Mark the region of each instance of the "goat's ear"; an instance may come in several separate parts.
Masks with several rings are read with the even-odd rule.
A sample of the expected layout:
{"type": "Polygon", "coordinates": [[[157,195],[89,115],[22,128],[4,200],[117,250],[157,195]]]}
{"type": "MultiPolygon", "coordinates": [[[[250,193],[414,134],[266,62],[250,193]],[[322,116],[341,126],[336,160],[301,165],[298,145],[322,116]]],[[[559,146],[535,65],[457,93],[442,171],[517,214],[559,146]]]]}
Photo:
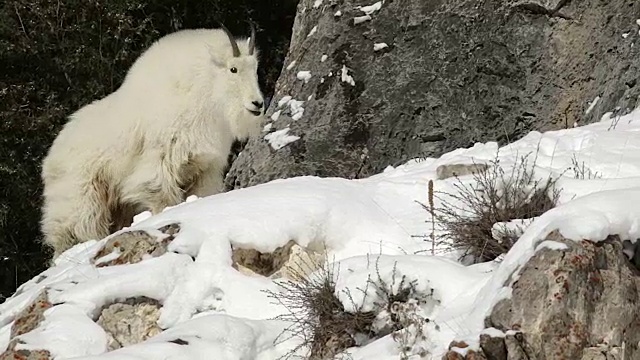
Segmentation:
{"type": "Polygon", "coordinates": [[[207,45],[208,51],[211,61],[215,66],[219,68],[223,68],[227,67],[226,57],[227,59],[227,57],[220,53],[220,50],[218,50],[213,47],[208,45],[208,47],[207,45]]]}
{"type": "Polygon", "coordinates": [[[226,60],[225,62],[225,57],[221,56],[220,55],[215,53],[211,53],[211,61],[214,65],[215,66],[219,68],[223,68],[227,67],[226,60]]]}

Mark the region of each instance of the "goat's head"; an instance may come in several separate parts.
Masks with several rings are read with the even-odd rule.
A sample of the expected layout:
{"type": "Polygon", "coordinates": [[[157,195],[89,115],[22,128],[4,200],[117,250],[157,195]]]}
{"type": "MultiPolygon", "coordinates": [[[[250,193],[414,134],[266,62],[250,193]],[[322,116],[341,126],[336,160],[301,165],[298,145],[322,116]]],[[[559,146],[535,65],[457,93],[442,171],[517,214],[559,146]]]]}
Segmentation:
{"type": "MultiPolygon", "coordinates": [[[[258,61],[255,36],[256,37],[255,27],[251,23],[251,38],[246,42],[240,42],[232,35],[228,29],[221,24],[221,29],[226,35],[230,47],[225,47],[224,53],[216,53],[212,54],[213,62],[216,68],[217,77],[219,86],[225,87],[222,90],[234,113],[240,112],[240,119],[246,119],[246,117],[257,118],[251,122],[258,122],[260,116],[264,114],[265,107],[264,99],[259,87],[257,73],[258,61]]],[[[234,127],[238,126],[242,128],[248,126],[241,124],[231,124],[234,127]]]]}

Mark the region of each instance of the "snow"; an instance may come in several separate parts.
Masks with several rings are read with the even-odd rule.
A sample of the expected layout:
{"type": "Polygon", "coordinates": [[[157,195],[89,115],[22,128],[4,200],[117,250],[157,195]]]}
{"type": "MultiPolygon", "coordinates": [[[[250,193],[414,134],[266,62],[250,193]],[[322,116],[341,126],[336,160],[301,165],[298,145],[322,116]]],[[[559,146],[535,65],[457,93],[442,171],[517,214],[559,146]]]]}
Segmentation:
{"type": "Polygon", "coordinates": [[[384,43],[374,43],[373,49],[375,50],[373,51],[378,51],[388,47],[388,45],[387,44],[383,42],[384,43]]]}
{"type": "Polygon", "coordinates": [[[288,134],[291,128],[287,127],[287,128],[280,130],[275,131],[264,136],[264,139],[268,141],[271,146],[274,150],[278,150],[290,143],[300,139],[300,137],[288,134]]]}
{"type": "Polygon", "coordinates": [[[292,114],[291,118],[296,121],[302,118],[302,117],[304,113],[304,109],[302,107],[301,110],[298,112],[292,114]]]}
{"type": "Polygon", "coordinates": [[[312,76],[310,71],[299,71],[296,76],[298,80],[303,80],[305,84],[308,83],[308,82],[312,76]]]}
{"type": "Polygon", "coordinates": [[[278,110],[276,111],[271,115],[270,119],[274,121],[277,121],[279,117],[281,114],[282,110],[278,110]]]}
{"type": "Polygon", "coordinates": [[[355,86],[355,82],[352,76],[348,75],[348,70],[346,66],[344,64],[341,70],[341,81],[345,82],[353,86],[355,86]]]}
{"type": "Polygon", "coordinates": [[[97,355],[103,353],[107,350],[107,341],[106,334],[102,328],[85,315],[81,308],[68,304],[61,304],[45,311],[45,320],[38,328],[21,336],[22,344],[17,345],[16,350],[22,349],[35,350],[44,348],[50,351],[55,358],[69,358],[90,355],[97,355]],[[73,346],[68,345],[73,342],[73,346]]]}
{"type": "Polygon", "coordinates": [[[327,60],[328,56],[325,54],[324,53],[321,57],[320,61],[323,62],[327,60]]]}
{"type": "Polygon", "coordinates": [[[312,28],[307,36],[307,37],[311,37],[313,35],[317,32],[317,25],[312,28]]]}
{"type": "MultiPolygon", "coordinates": [[[[268,132],[272,129],[273,125],[273,123],[269,122],[271,123],[266,124],[263,128],[263,132],[268,132]]],[[[272,118],[273,120],[273,116],[272,114],[272,118]]],[[[274,114],[275,116],[275,113],[274,114]]]]}
{"type": "MultiPolygon", "coordinates": [[[[438,158],[416,159],[365,179],[353,180],[307,176],[279,180],[198,199],[192,198],[159,214],[141,213],[128,230],[148,230],[153,236],[164,237],[157,228],[178,221],[182,228],[169,246],[169,253],[134,264],[98,268],[91,261],[109,238],[80,244],[65,252],[52,267],[20,287],[18,293],[0,305],[0,351],[7,347],[12,321],[45,288],[54,306],[44,312],[44,321],[37,329],[21,336],[22,348],[50,350],[57,359],[73,358],[82,360],[183,358],[196,359],[276,359],[297,345],[295,339],[272,345],[288,323],[273,319],[287,310],[267,296],[267,291],[279,292],[278,280],[242,273],[231,267],[232,246],[271,252],[293,239],[302,247],[325,250],[336,271],[336,294],[347,310],[374,308],[381,295],[365,285],[370,279],[398,285],[393,279],[403,276],[415,281],[417,293],[429,295],[418,308],[419,316],[429,318],[420,347],[428,351],[427,359],[440,359],[452,340],[461,340],[477,348],[479,334],[506,336],[496,328],[484,329],[484,319],[498,301],[511,295],[511,284],[524,264],[539,250],[564,251],[567,245],[546,238],[555,229],[567,239],[601,241],[613,233],[634,244],[640,236],[640,208],[632,206],[640,201],[640,108],[622,117],[606,113],[600,122],[559,131],[532,132],[512,144],[500,147],[495,142],[477,143],[470,148],[454,150],[438,158]],[[557,207],[536,218],[495,224],[521,233],[513,248],[497,261],[464,266],[458,259],[458,254],[448,249],[446,237],[436,244],[433,254],[430,239],[430,216],[418,203],[427,203],[427,185],[431,179],[437,192],[456,192],[456,179],[436,180],[436,169],[443,164],[489,163],[497,157],[507,173],[517,165],[522,155],[535,154],[535,164],[529,164],[537,179],[557,178],[557,187],[562,189],[557,207]],[[143,295],[163,303],[158,324],[165,330],[144,342],[106,353],[107,335],[95,322],[103,306],[118,300],[143,295]],[[567,171],[576,161],[598,177],[567,171]],[[169,343],[179,338],[188,344],[169,343]]],[[[398,358],[398,345],[390,335],[348,350],[349,358],[378,360],[398,358]]],[[[265,135],[265,139],[275,151],[298,139],[288,127],[265,135]]],[[[277,107],[301,115],[303,102],[284,95],[277,107]]],[[[344,66],[341,79],[354,85],[344,66]]],[[[458,178],[466,184],[473,184],[473,175],[458,178]]],[[[382,313],[376,321],[385,321],[382,313]]],[[[443,200],[435,198],[436,207],[443,200]]]]}
{"type": "Polygon", "coordinates": [[[287,70],[291,70],[295,65],[296,64],[296,60],[293,60],[286,68],[287,70]]]}
{"type": "Polygon", "coordinates": [[[600,99],[599,95],[598,97],[597,95],[592,102],[591,102],[589,106],[585,112],[586,115],[590,113],[595,107],[600,99]]]}
{"type": "Polygon", "coordinates": [[[313,8],[319,8],[322,4],[323,0],[315,0],[313,6],[313,8]]]}
{"type": "Polygon", "coordinates": [[[278,102],[278,107],[281,107],[289,103],[290,100],[291,102],[292,97],[288,95],[286,96],[285,96],[280,100],[278,102]]]}
{"type": "MultiPolygon", "coordinates": [[[[300,100],[293,99],[291,96],[287,95],[282,98],[278,103],[278,108],[285,106],[288,107],[290,115],[292,119],[296,121],[303,117],[304,111],[304,106],[303,108],[304,101],[300,100]]],[[[276,119],[273,119],[273,115],[275,115],[275,113],[271,116],[273,121],[277,120],[281,114],[281,110],[279,110],[276,115],[276,119]]]]}
{"type": "Polygon", "coordinates": [[[369,21],[372,19],[371,16],[367,15],[362,15],[364,16],[353,17],[354,25],[357,25],[364,22],[369,21]]]}
{"type": "Polygon", "coordinates": [[[134,216],[133,219],[133,224],[135,224],[145,220],[152,216],[152,213],[149,211],[145,211],[141,213],[134,216]]]}
{"type": "Polygon", "coordinates": [[[342,12],[339,10],[335,12],[334,15],[335,17],[339,17],[342,16],[342,12]]]}
{"type": "Polygon", "coordinates": [[[368,6],[362,6],[357,8],[359,9],[367,15],[370,15],[374,13],[375,12],[380,10],[382,6],[382,1],[380,1],[368,6]]]}
{"type": "Polygon", "coordinates": [[[536,251],[543,249],[560,250],[564,250],[568,248],[566,244],[555,241],[546,240],[541,243],[536,247],[536,251]]]}
{"type": "Polygon", "coordinates": [[[11,329],[11,325],[13,324],[9,324],[2,327],[0,327],[0,353],[4,352],[6,349],[10,341],[11,329]]]}

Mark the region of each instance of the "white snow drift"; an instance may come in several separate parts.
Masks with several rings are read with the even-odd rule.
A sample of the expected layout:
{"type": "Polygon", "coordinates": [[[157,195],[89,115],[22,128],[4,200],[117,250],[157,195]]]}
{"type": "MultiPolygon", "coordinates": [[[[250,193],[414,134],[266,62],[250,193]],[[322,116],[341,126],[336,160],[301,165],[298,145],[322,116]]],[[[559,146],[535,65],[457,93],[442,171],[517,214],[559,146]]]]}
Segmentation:
{"type": "MultiPolygon", "coordinates": [[[[432,320],[424,329],[426,337],[421,347],[427,350],[431,359],[440,359],[452,339],[464,340],[475,347],[484,319],[497,301],[510,295],[511,289],[507,281],[540,247],[562,248],[544,237],[557,228],[567,239],[600,241],[611,233],[635,241],[640,235],[640,208],[631,205],[640,201],[640,110],[616,119],[606,115],[601,122],[572,129],[543,133],[533,132],[513,144],[498,149],[497,143],[478,144],[468,149],[458,149],[440,157],[415,160],[366,179],[350,180],[334,178],[298,177],[211,196],[182,204],[132,225],[133,229],[153,229],[178,220],[183,228],[170,245],[170,253],[132,265],[97,268],[88,262],[107,239],[79,244],[63,254],[40,282],[32,280],[21,287],[20,292],[0,306],[0,351],[7,346],[9,328],[15,316],[46,286],[53,303],[62,303],[48,310],[42,327],[21,337],[27,348],[46,348],[60,359],[75,357],[79,359],[207,359],[215,353],[217,359],[275,359],[296,345],[294,340],[273,346],[274,339],[287,324],[270,319],[287,311],[267,297],[264,290],[280,291],[274,280],[241,274],[231,267],[231,246],[248,247],[267,253],[293,239],[303,246],[327,248],[329,259],[339,264],[337,278],[338,297],[344,297],[342,290],[362,287],[371,273],[389,279],[393,271],[416,281],[420,290],[433,292],[433,300],[423,305],[420,313],[432,320]],[[498,262],[465,266],[456,260],[456,255],[440,245],[432,256],[429,238],[415,237],[430,233],[429,216],[417,202],[427,203],[427,183],[433,179],[436,191],[455,192],[455,179],[436,180],[436,167],[452,163],[488,163],[497,157],[508,172],[521,156],[531,153],[537,158],[533,171],[539,179],[555,176],[562,191],[560,205],[525,225],[526,229],[511,251],[498,262]],[[163,303],[159,325],[167,330],[141,344],[105,353],[106,336],[92,321],[101,307],[117,299],[145,295],[163,303]],[[598,176],[581,178],[565,170],[576,160],[598,176]],[[180,346],[166,342],[179,337],[190,342],[180,346]]],[[[389,335],[359,348],[347,349],[353,359],[397,359],[398,346],[389,335]]],[[[374,296],[354,296],[354,301],[370,308],[374,296]]],[[[474,179],[467,175],[459,179],[470,184],[474,179]]]]}

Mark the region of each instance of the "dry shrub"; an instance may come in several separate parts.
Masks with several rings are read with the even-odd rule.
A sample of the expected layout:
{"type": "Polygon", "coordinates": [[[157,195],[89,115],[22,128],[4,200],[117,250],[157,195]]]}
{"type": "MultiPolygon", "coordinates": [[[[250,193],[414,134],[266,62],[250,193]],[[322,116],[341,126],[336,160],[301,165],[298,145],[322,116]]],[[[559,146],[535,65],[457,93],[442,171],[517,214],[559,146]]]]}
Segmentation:
{"type": "MultiPolygon", "coordinates": [[[[424,325],[432,320],[422,316],[421,306],[428,301],[440,302],[433,298],[433,289],[425,294],[417,289],[417,280],[408,280],[407,276],[398,274],[395,262],[391,275],[391,283],[386,282],[380,274],[378,262],[376,261],[376,279],[367,278],[367,287],[372,287],[378,300],[374,302],[374,311],[376,318],[372,326],[372,332],[375,339],[391,334],[393,340],[398,344],[401,360],[407,359],[414,354],[424,358],[428,353],[420,344],[426,340],[424,325]]],[[[362,290],[367,294],[367,289],[362,290]]]]}
{"type": "MultiPolygon", "coordinates": [[[[452,241],[449,246],[462,252],[461,259],[477,262],[491,261],[508,252],[519,237],[519,232],[505,227],[494,237],[492,230],[495,224],[507,222],[518,219],[528,219],[536,217],[555,207],[561,191],[555,187],[556,180],[551,178],[541,181],[534,178],[533,170],[528,165],[528,155],[521,157],[509,173],[501,167],[497,158],[491,162],[491,166],[487,171],[473,174],[473,181],[469,184],[465,184],[457,177],[454,186],[458,190],[454,194],[438,192],[438,197],[441,203],[435,214],[435,219],[444,236],[452,241]]],[[[424,205],[425,209],[430,210],[424,205]]]]}
{"type": "Polygon", "coordinates": [[[602,178],[602,174],[596,171],[594,171],[587,167],[584,162],[579,163],[575,155],[572,158],[572,164],[569,170],[573,171],[575,179],[586,180],[594,179],[598,179],[602,178]]]}
{"type": "Polygon", "coordinates": [[[279,335],[280,340],[287,340],[296,337],[301,339],[300,343],[283,357],[287,358],[292,356],[302,349],[308,349],[310,359],[323,359],[332,358],[346,348],[356,345],[352,334],[359,332],[368,332],[375,315],[371,312],[360,312],[350,313],[346,312],[343,305],[336,295],[336,281],[334,269],[326,261],[317,271],[307,276],[298,276],[296,281],[289,281],[278,283],[282,290],[278,292],[268,291],[268,295],[286,308],[289,312],[275,318],[292,323],[279,335]]]}
{"type": "Polygon", "coordinates": [[[364,287],[355,289],[364,293],[366,298],[371,293],[375,294],[376,300],[372,311],[364,311],[363,307],[366,301],[355,302],[349,290],[343,290],[356,311],[346,311],[344,305],[336,295],[336,286],[335,270],[326,263],[316,272],[306,277],[299,277],[296,282],[284,282],[279,284],[282,290],[278,292],[268,291],[268,295],[287,308],[288,312],[275,318],[292,324],[282,332],[276,341],[280,342],[295,338],[302,340],[296,347],[283,356],[284,358],[297,357],[309,359],[332,359],[350,347],[365,345],[374,340],[390,334],[399,345],[401,358],[405,359],[412,354],[426,355],[426,351],[415,344],[424,339],[423,326],[429,320],[419,315],[419,308],[432,294],[420,294],[416,288],[416,281],[408,281],[406,276],[399,277],[394,266],[390,284],[384,281],[378,270],[378,265],[376,261],[377,279],[368,278],[364,287]],[[300,350],[306,350],[306,356],[296,355],[300,350]]]}

